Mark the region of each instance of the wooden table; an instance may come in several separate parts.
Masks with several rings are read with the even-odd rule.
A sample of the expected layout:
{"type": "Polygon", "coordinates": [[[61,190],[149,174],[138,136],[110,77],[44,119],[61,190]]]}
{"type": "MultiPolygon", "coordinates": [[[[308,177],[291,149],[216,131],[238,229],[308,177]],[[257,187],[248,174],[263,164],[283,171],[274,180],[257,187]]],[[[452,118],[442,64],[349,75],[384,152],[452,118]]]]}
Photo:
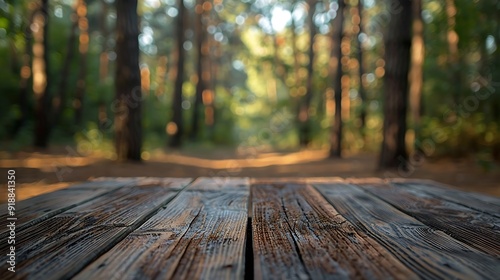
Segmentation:
{"type": "Polygon", "coordinates": [[[199,279],[338,279],[355,278],[386,279],[437,278],[476,279],[500,279],[500,199],[479,194],[462,192],[428,181],[366,179],[348,180],[333,178],[273,179],[223,178],[176,179],[172,178],[101,178],[19,202],[15,214],[15,273],[8,271],[9,250],[6,205],[2,205],[0,222],[2,279],[199,279]]]}

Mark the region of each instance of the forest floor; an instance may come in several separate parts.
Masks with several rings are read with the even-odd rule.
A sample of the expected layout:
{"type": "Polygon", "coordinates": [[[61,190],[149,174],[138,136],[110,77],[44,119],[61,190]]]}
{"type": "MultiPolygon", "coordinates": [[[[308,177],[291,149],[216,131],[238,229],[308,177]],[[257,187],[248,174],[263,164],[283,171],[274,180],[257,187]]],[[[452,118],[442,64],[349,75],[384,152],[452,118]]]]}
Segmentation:
{"type": "MultiPolygon", "coordinates": [[[[147,156],[150,158],[142,163],[121,163],[98,156],[76,157],[70,155],[62,149],[55,149],[42,153],[29,151],[13,153],[0,152],[0,171],[2,175],[0,181],[3,186],[6,182],[8,169],[15,169],[17,198],[21,200],[93,178],[102,176],[111,177],[189,177],[212,176],[225,177],[339,177],[345,178],[354,177],[397,177],[430,179],[447,184],[463,190],[483,193],[500,197],[500,167],[499,163],[487,165],[488,170],[473,159],[425,159],[420,163],[413,166],[409,172],[400,172],[396,170],[389,172],[376,171],[377,155],[367,154],[346,155],[343,159],[328,159],[326,150],[308,150],[284,153],[262,153],[251,156],[244,156],[229,148],[217,148],[208,150],[157,151],[147,156]]],[[[0,193],[0,202],[6,202],[6,188],[1,188],[0,193]]]]}

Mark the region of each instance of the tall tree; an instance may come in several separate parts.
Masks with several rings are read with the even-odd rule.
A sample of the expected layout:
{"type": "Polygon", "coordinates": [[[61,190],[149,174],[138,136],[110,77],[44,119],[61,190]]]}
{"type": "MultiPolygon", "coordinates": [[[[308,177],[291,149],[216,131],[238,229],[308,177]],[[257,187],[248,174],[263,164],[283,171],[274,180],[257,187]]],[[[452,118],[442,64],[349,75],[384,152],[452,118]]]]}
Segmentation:
{"type": "Polygon", "coordinates": [[[185,29],[185,22],[186,8],[183,0],[178,0],[179,14],[178,12],[177,19],[176,33],[177,39],[177,70],[172,107],[173,105],[173,111],[172,122],[168,124],[172,129],[166,129],[171,131],[170,147],[180,147],[182,143],[183,127],[182,105],[183,97],[184,69],[185,51],[184,53],[185,29]]]}
{"type": "Polygon", "coordinates": [[[215,115],[215,93],[217,82],[217,51],[215,51],[217,47],[217,43],[211,35],[208,40],[209,58],[207,61],[207,71],[209,75],[207,77],[208,90],[204,94],[203,98],[203,102],[205,107],[205,124],[208,129],[210,137],[213,139],[214,135],[215,115]]]}
{"type": "Polygon", "coordinates": [[[54,108],[53,109],[53,125],[57,125],[61,117],[62,112],[66,104],[66,94],[70,71],[71,63],[73,61],[76,37],[76,31],[78,27],[78,15],[77,11],[81,1],[77,1],[74,6],[74,10],[70,18],[72,23],[71,25],[70,32],[67,45],[67,50],[63,64],[60,74],[60,79],[58,91],[54,97],[53,104],[54,108]]]}
{"type": "Polygon", "coordinates": [[[87,58],[89,43],[88,25],[87,12],[87,8],[86,4],[84,0],[77,0],[78,6],[77,10],[78,20],[78,27],[80,32],[79,37],[79,46],[80,60],[78,78],[74,104],[75,110],[75,123],[78,127],[81,125],[83,116],[83,100],[85,92],[86,86],[87,62],[87,58]]]}
{"type": "Polygon", "coordinates": [[[334,54],[337,59],[337,64],[334,76],[335,108],[335,113],[334,120],[330,137],[330,158],[340,158],[342,153],[342,89],[342,84],[341,82],[343,73],[342,68],[342,47],[341,47],[344,36],[344,12],[346,5],[344,0],[338,0],[339,6],[337,13],[334,36],[334,41],[335,45],[334,54]]]}
{"type": "Polygon", "coordinates": [[[34,146],[40,148],[46,148],[48,144],[49,131],[50,127],[49,120],[49,114],[51,106],[51,102],[49,82],[50,81],[49,76],[49,42],[48,38],[49,16],[49,7],[48,0],[42,0],[40,8],[34,16],[32,27],[34,41],[33,48],[33,64],[32,68],[33,72],[33,89],[36,101],[35,115],[36,119],[35,129],[34,146]]]}
{"type": "Polygon", "coordinates": [[[366,118],[366,114],[367,101],[365,88],[363,82],[364,67],[363,66],[363,52],[362,43],[361,38],[362,40],[361,34],[364,34],[363,15],[363,0],[358,0],[358,6],[359,26],[357,39],[358,45],[357,56],[358,54],[359,74],[359,95],[361,102],[360,114],[361,130],[363,137],[365,137],[366,118]]]}
{"type": "Polygon", "coordinates": [[[314,15],[316,7],[316,0],[309,0],[308,3],[309,9],[308,13],[309,37],[309,52],[308,50],[309,61],[307,66],[306,91],[305,95],[300,105],[298,119],[299,117],[299,142],[301,146],[306,146],[310,143],[311,139],[311,132],[310,115],[309,111],[312,98],[313,94],[313,81],[314,59],[314,43],[316,32],[316,27],[314,21],[314,15]]]}
{"type": "Polygon", "coordinates": [[[217,88],[220,83],[219,77],[221,61],[222,51],[222,46],[218,41],[213,40],[214,49],[213,54],[214,52],[213,58],[211,64],[211,72],[213,73],[211,82],[212,94],[211,103],[209,107],[211,108],[211,112],[209,112],[209,117],[211,114],[211,118],[208,121],[208,123],[212,139],[214,138],[215,127],[217,119],[217,113],[218,113],[215,102],[216,98],[217,88]]]}
{"type": "MultiPolygon", "coordinates": [[[[298,47],[297,38],[297,31],[296,33],[297,25],[297,19],[293,17],[292,16],[291,23],[291,40],[293,55],[293,72],[294,76],[293,79],[294,81],[293,86],[297,91],[301,83],[301,77],[299,72],[300,68],[299,56],[300,52],[298,47]]],[[[297,7],[297,0],[293,0],[293,7],[291,12],[293,13],[297,7]]]]}
{"type": "Polygon", "coordinates": [[[26,123],[28,119],[29,111],[29,83],[32,76],[32,69],[30,65],[32,59],[33,35],[31,28],[33,21],[34,17],[38,10],[38,6],[36,3],[32,3],[28,11],[30,14],[29,19],[23,29],[24,29],[25,50],[21,60],[20,79],[18,101],[19,106],[20,110],[20,115],[15,121],[11,131],[11,137],[14,138],[21,129],[26,123]]]}
{"type": "Polygon", "coordinates": [[[379,168],[395,168],[399,167],[406,168],[406,164],[408,157],[405,144],[406,122],[408,95],[408,77],[411,54],[410,52],[412,39],[411,33],[412,23],[412,1],[399,1],[401,12],[392,14],[388,26],[388,31],[385,35],[385,55],[386,67],[385,72],[384,111],[383,138],[382,146],[379,163],[379,168]]]}
{"type": "MultiPolygon", "coordinates": [[[[103,38],[102,42],[101,51],[99,58],[99,84],[101,88],[105,88],[109,74],[109,70],[110,62],[108,57],[109,45],[108,40],[109,42],[110,31],[107,24],[109,5],[105,0],[101,0],[101,9],[99,19],[99,24],[100,32],[103,38]]],[[[106,128],[109,124],[106,106],[105,97],[101,95],[99,103],[99,128],[102,130],[106,128]]]]}
{"type": "Polygon", "coordinates": [[[413,0],[413,4],[412,9],[413,9],[412,42],[411,65],[409,77],[410,81],[409,101],[415,139],[414,143],[415,149],[418,149],[418,140],[420,133],[421,99],[423,83],[423,67],[425,50],[424,39],[424,27],[421,13],[422,11],[422,0],[413,0]]]}
{"type": "Polygon", "coordinates": [[[103,38],[103,42],[99,59],[99,84],[104,85],[108,77],[109,69],[109,64],[108,53],[109,49],[108,42],[110,33],[108,29],[107,23],[107,19],[109,15],[109,8],[108,4],[105,0],[101,0],[101,5],[102,9],[101,9],[99,22],[100,24],[100,31],[103,38]]]}
{"type": "Polygon", "coordinates": [[[141,161],[141,156],[142,135],[141,114],[141,104],[142,100],[141,83],[141,79],[139,67],[139,45],[138,41],[139,29],[139,25],[137,11],[137,0],[131,0],[129,1],[115,1],[117,18],[116,25],[116,76],[115,80],[116,98],[115,127],[116,147],[117,155],[119,160],[124,160],[141,161]]]}
{"type": "Polygon", "coordinates": [[[204,0],[199,0],[195,8],[195,19],[196,41],[196,46],[197,58],[196,62],[197,80],[196,86],[195,99],[193,105],[193,111],[191,131],[190,135],[192,139],[196,139],[199,133],[200,113],[202,105],[203,92],[206,88],[206,83],[204,73],[204,67],[205,55],[207,51],[206,36],[206,29],[203,24],[204,10],[204,0]]]}
{"type": "Polygon", "coordinates": [[[458,46],[459,38],[458,34],[456,30],[456,21],[457,9],[455,4],[455,0],[446,0],[446,8],[445,6],[447,17],[447,31],[448,53],[448,65],[450,69],[450,82],[452,90],[453,101],[457,107],[460,100],[460,96],[461,86],[460,81],[461,81],[459,48],[458,46]]]}

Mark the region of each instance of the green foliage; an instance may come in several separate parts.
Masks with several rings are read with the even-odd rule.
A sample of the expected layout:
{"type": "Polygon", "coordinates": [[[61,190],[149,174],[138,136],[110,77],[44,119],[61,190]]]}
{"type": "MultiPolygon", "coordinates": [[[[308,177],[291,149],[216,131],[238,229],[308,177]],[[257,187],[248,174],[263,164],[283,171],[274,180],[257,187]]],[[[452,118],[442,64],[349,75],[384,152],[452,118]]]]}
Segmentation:
{"type": "MultiPolygon", "coordinates": [[[[186,30],[186,79],[184,85],[184,120],[187,145],[207,147],[218,145],[260,149],[292,149],[298,147],[297,122],[297,108],[305,86],[305,68],[308,64],[309,28],[305,20],[307,10],[300,0],[295,7],[286,1],[223,1],[222,6],[212,8],[205,27],[209,32],[211,62],[218,65],[211,72],[215,89],[215,123],[213,127],[206,125],[203,112],[200,121],[201,127],[198,139],[189,139],[196,84],[196,31],[186,30]],[[269,24],[273,17],[273,6],[294,13],[293,21],[288,21],[283,30],[274,30],[269,24]],[[295,54],[292,40],[295,36],[297,49],[295,54]]],[[[425,48],[423,97],[419,141],[431,140],[434,144],[431,156],[458,156],[477,155],[479,165],[491,161],[500,146],[500,89],[498,83],[500,79],[500,30],[498,1],[478,0],[454,0],[458,10],[455,29],[459,38],[459,81],[448,64],[447,19],[445,1],[424,0],[425,48]]],[[[81,64],[78,45],[68,47],[71,25],[72,1],[51,1],[49,37],[51,94],[56,95],[63,76],[67,79],[66,101],[60,119],[51,136],[52,143],[61,144],[74,141],[80,153],[101,152],[112,158],[113,128],[114,72],[113,31],[115,15],[111,5],[106,22],[101,23],[102,1],[87,1],[90,39],[90,46],[87,58],[86,90],[83,104],[84,112],[82,128],[75,125],[73,100],[81,64]],[[107,79],[100,79],[100,57],[103,50],[110,59],[107,79]],[[61,73],[70,47],[75,49],[69,73],[61,73]],[[99,125],[103,117],[109,122],[106,127],[99,125]]],[[[141,51],[140,67],[149,70],[150,89],[144,93],[143,111],[144,150],[150,152],[167,144],[166,126],[171,119],[176,54],[174,38],[175,28],[176,1],[142,1],[139,11],[142,18],[139,40],[141,51]],[[160,65],[161,57],[168,57],[167,65],[160,65]],[[161,77],[161,67],[166,67],[166,75],[161,77]]],[[[378,69],[383,67],[383,36],[388,17],[385,1],[366,1],[363,15],[366,32],[362,46],[364,57],[366,100],[362,105],[357,94],[359,83],[355,66],[345,66],[344,73],[350,77],[348,89],[351,107],[349,117],[344,120],[344,149],[349,152],[378,152],[381,144],[383,76],[378,69]],[[367,108],[366,126],[362,132],[359,116],[361,105],[367,108]]],[[[5,1],[7,9],[0,9],[0,69],[2,101],[0,105],[0,125],[8,129],[0,130],[0,140],[7,143],[11,127],[21,114],[19,102],[20,72],[26,44],[25,31],[31,11],[28,1],[5,1]]],[[[331,29],[335,4],[318,9],[313,83],[314,93],[311,109],[312,148],[328,147],[333,115],[327,105],[331,100],[327,93],[333,88],[331,62],[331,29]]],[[[29,81],[28,121],[6,147],[16,150],[32,144],[34,98],[29,81]]],[[[358,46],[356,35],[351,37],[351,50],[348,56],[354,60],[358,46]]],[[[188,6],[189,19],[195,18],[194,7],[188,6]]],[[[345,27],[351,29],[353,24],[349,16],[345,27]]]]}
{"type": "Polygon", "coordinates": [[[442,118],[425,118],[422,131],[421,138],[426,155],[433,157],[449,156],[460,157],[467,156],[471,154],[482,155],[485,153],[492,155],[493,151],[500,143],[500,128],[497,122],[487,122],[483,113],[476,113],[466,117],[455,117],[451,120],[447,120],[442,118]]]}

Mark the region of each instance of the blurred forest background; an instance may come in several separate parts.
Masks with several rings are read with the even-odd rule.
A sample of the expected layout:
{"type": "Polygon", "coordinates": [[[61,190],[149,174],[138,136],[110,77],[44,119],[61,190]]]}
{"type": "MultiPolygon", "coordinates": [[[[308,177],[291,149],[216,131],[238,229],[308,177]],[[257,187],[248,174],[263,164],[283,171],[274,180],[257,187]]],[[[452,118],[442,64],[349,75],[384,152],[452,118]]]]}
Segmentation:
{"type": "Polygon", "coordinates": [[[500,0],[289,0],[147,0],[131,1],[109,0],[48,0],[30,1],[0,0],[0,112],[1,168],[24,168],[26,184],[50,178],[47,183],[85,179],[90,176],[133,175],[134,170],[147,176],[246,176],[245,168],[267,167],[254,174],[265,176],[283,175],[332,176],[426,176],[441,166],[445,182],[459,184],[456,173],[477,170],[475,180],[489,180],[489,194],[498,191],[500,147],[500,0]],[[116,159],[152,162],[163,160],[177,167],[147,165],[142,170],[137,166],[111,165],[116,159]],[[298,164],[302,161],[311,169],[310,173],[299,165],[296,170],[281,172],[273,165],[298,164]],[[79,176],[74,175],[79,168],[97,163],[101,164],[79,176]],[[390,167],[396,173],[372,173],[390,167]],[[336,168],[347,161],[351,166],[336,168]],[[423,167],[426,160],[432,167],[423,167]],[[345,158],[333,161],[325,158],[345,158]]]}

